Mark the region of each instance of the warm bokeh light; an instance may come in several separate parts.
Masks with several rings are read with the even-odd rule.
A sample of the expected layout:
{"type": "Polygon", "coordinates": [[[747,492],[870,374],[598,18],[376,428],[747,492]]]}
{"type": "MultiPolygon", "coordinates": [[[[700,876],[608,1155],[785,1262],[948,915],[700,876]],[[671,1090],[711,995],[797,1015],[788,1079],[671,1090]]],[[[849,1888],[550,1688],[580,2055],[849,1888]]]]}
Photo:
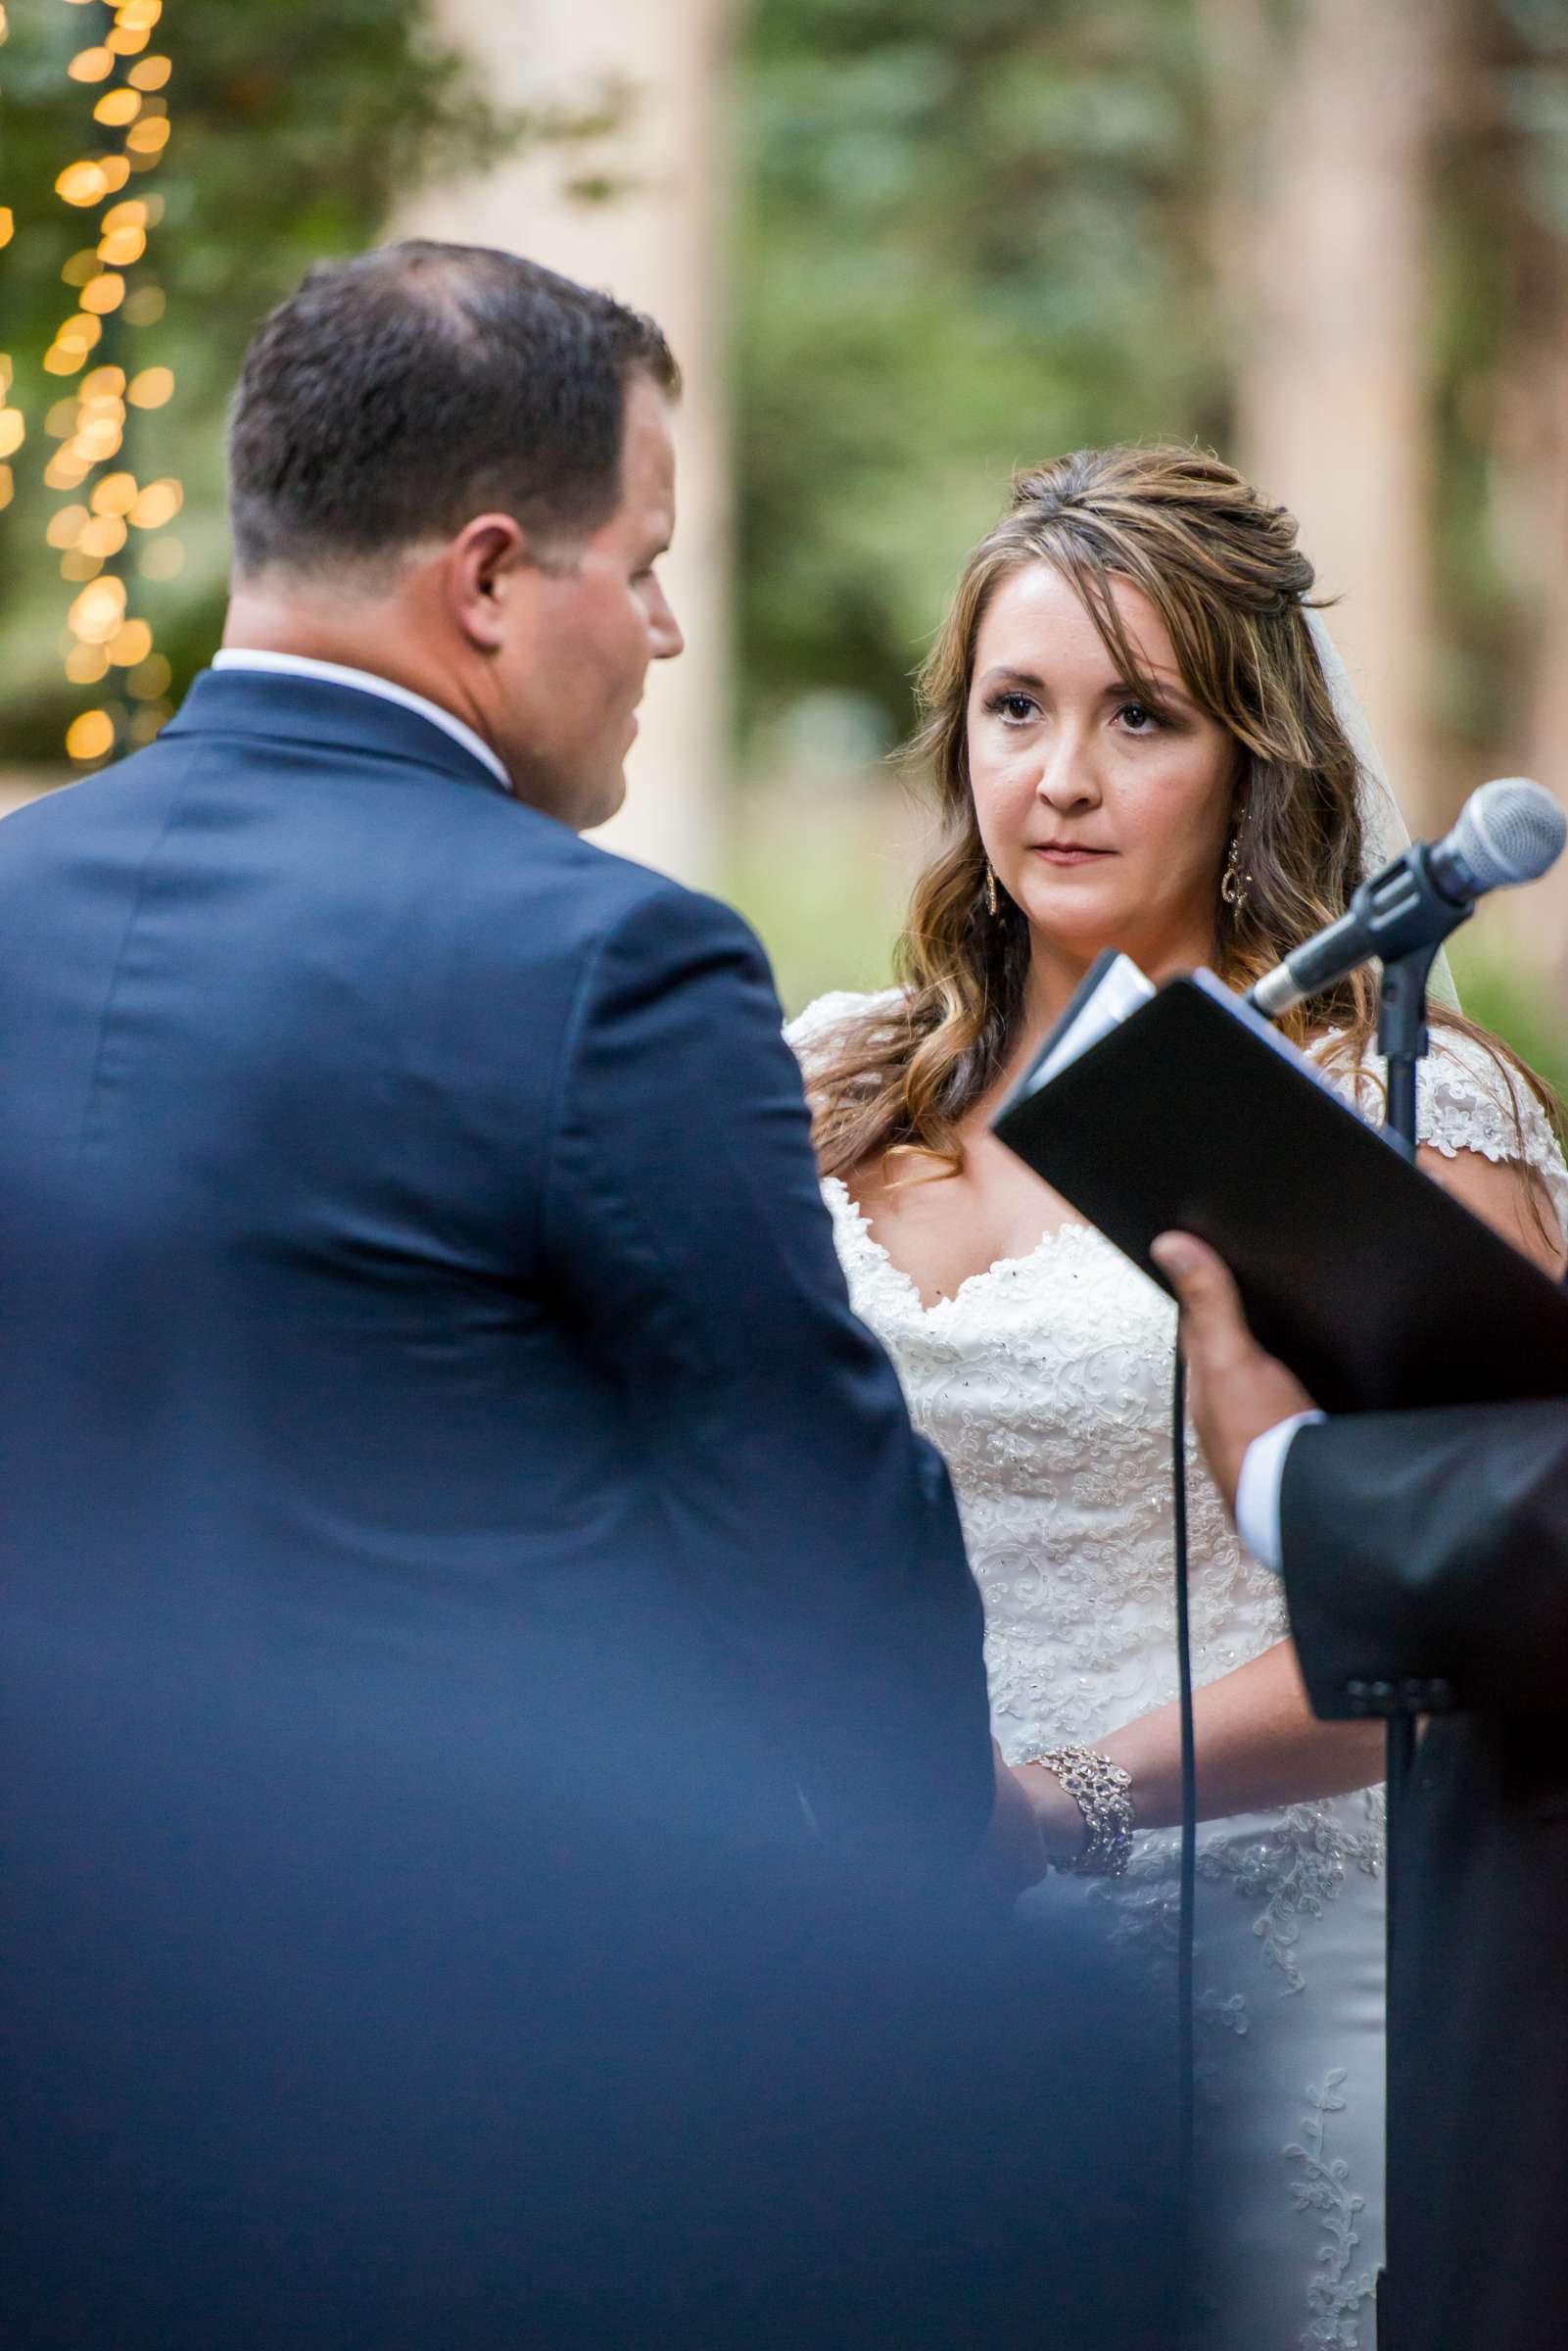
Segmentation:
{"type": "Polygon", "coordinates": [[[122,276],[113,270],[105,270],[83,287],[80,296],[81,307],[85,312],[98,315],[106,314],[118,308],[124,298],[125,282],[122,276]]]}
{"type": "Polygon", "coordinates": [[[142,108],[142,97],[133,89],[118,88],[106,93],[98,100],[93,109],[94,120],[107,125],[119,127],[135,120],[142,108]]]}
{"type": "Polygon", "coordinates": [[[125,521],[118,513],[95,514],[80,532],[76,545],[78,552],[103,559],[111,558],[124,547],[128,535],[125,521]]]}
{"type": "MultiPolygon", "coordinates": [[[[148,485],[135,498],[128,509],[130,521],[140,529],[155,530],[163,527],[179,511],[183,503],[183,494],[178,481],[165,477],[148,485]]],[[[113,477],[125,480],[130,477],[113,477]]]]}
{"type": "Polygon", "coordinates": [[[104,462],[118,454],[122,444],[123,435],[120,423],[113,416],[93,417],[79,427],[74,437],[75,453],[95,464],[104,462]]]}
{"type": "Polygon", "coordinates": [[[109,665],[107,653],[99,647],[78,644],[72,648],[65,662],[66,675],[72,684],[90,686],[99,683],[107,673],[109,665]]]}
{"type": "Polygon", "coordinates": [[[111,231],[104,236],[96,250],[96,261],[115,267],[128,267],[141,258],[146,248],[146,233],[140,226],[128,226],[111,231]]]}
{"type": "Polygon", "coordinates": [[[45,534],[46,542],[52,549],[61,550],[71,548],[90,519],[88,508],[81,504],[73,504],[57,510],[50,518],[45,534]]]}
{"type": "Polygon", "coordinates": [[[14,231],[14,216],[11,208],[0,206],[0,249],[11,241],[14,231]]]}
{"type": "Polygon", "coordinates": [[[15,488],[13,470],[9,465],[0,464],[0,510],[9,505],[14,496],[15,488]]]}
{"type": "Polygon", "coordinates": [[[109,643],[106,649],[110,662],[117,666],[132,668],[147,658],[152,648],[152,631],[146,620],[134,619],[125,622],[109,643]]]}
{"type": "Polygon", "coordinates": [[[130,404],[144,409],[157,408],[168,401],[174,391],[174,378],[171,368],[160,365],[141,370],[131,381],[127,389],[126,397],[130,404]]]}
{"type": "MultiPolygon", "coordinates": [[[[127,613],[127,586],[118,567],[132,523],[147,533],[159,533],[182,507],[182,489],[170,476],[140,486],[130,470],[93,472],[112,463],[124,443],[128,407],[147,411],[166,406],[176,389],[173,371],[163,363],[141,368],[130,377],[117,364],[96,364],[84,375],[78,396],[56,401],[48,410],[48,432],[61,441],[44,473],[48,488],[81,492],[87,503],[67,504],[47,523],[45,539],[60,554],[61,574],[78,590],[70,607],[65,674],[72,685],[92,687],[119,669],[139,707],[129,727],[132,743],[149,742],[169,714],[170,663],[155,650],[152,625],[127,613]]],[[[162,13],[162,0],[119,0],[106,40],[77,54],[68,69],[72,80],[88,85],[110,81],[119,60],[127,60],[122,81],[94,96],[93,120],[124,134],[122,153],[84,156],[61,170],[55,188],[63,203],[81,209],[104,205],[95,245],[71,255],[61,275],[76,291],[78,311],[61,325],[42,363],[51,374],[72,374],[86,366],[109,316],[132,326],[151,325],[166,313],[166,296],[155,283],[126,283],[146,253],[149,231],[165,213],[161,195],[113,203],[131,175],[157,168],[170,133],[164,91],[173,72],[169,57],[143,53],[162,13]]],[[[117,732],[114,708],[84,711],[68,732],[67,750],[78,762],[96,761],[115,752],[117,732]]],[[[138,550],[137,569],[148,579],[172,579],[185,559],[179,542],[161,538],[138,550]]],[[[0,405],[0,459],[20,446],[26,430],[21,412],[0,405]]]]}
{"type": "Polygon", "coordinates": [[[56,193],[67,203],[80,208],[96,204],[109,189],[109,176],[97,162],[77,162],[67,167],[59,175],[55,183],[56,193]]]}
{"type": "Polygon", "coordinates": [[[69,728],[66,739],[66,748],[71,759],[86,762],[102,757],[113,747],[115,736],[114,723],[107,711],[95,709],[80,714],[69,728]]]}
{"type": "Polygon", "coordinates": [[[126,592],[123,581],[112,575],[94,581],[74,600],[68,616],[68,624],[74,636],[84,642],[105,645],[116,635],[124,618],[126,592]]]}
{"type": "Polygon", "coordinates": [[[21,447],[25,438],[25,420],[22,412],[16,408],[0,408],[0,459],[9,457],[21,447]]]}
{"type": "MultiPolygon", "coordinates": [[[[138,487],[134,475],[127,471],[120,471],[106,476],[94,486],[90,500],[94,514],[123,516],[129,514],[134,519],[139,519],[134,510],[139,504],[138,487]]],[[[149,485],[150,490],[161,485],[149,485]]]]}

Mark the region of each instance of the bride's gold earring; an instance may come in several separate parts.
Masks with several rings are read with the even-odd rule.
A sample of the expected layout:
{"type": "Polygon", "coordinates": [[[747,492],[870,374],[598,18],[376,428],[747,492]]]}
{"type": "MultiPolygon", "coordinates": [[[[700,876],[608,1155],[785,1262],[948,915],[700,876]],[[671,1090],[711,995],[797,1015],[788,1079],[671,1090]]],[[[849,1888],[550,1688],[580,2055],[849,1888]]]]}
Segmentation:
{"type": "Polygon", "coordinates": [[[1242,872],[1240,858],[1241,824],[1239,822],[1231,840],[1228,854],[1220,885],[1220,895],[1224,903],[1239,914],[1245,906],[1253,877],[1249,872],[1242,872]]]}
{"type": "Polygon", "coordinates": [[[994,919],[1000,914],[1000,900],[997,880],[991,863],[987,858],[985,866],[985,900],[988,913],[994,919]]]}

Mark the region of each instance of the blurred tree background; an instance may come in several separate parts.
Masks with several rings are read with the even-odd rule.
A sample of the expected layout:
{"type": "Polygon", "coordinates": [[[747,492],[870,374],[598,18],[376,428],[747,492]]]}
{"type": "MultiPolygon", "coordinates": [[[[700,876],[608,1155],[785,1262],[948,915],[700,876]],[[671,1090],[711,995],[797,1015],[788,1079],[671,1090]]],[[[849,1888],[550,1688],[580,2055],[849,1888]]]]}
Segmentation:
{"type": "MultiPolygon", "coordinates": [[[[823,986],[879,981],[923,823],[887,759],[910,724],[910,679],[970,545],[994,516],[1016,466],[1075,445],[1118,439],[1197,439],[1235,458],[1299,513],[1341,637],[1417,829],[1445,822],[1473,784],[1509,769],[1568,781],[1568,0],[734,0],[726,72],[736,608],[734,774],[708,873],[760,922],[791,1004],[823,986]]],[[[614,184],[615,124],[553,92],[549,0],[521,0],[540,85],[503,103],[454,0],[269,0],[264,12],[179,0],[152,40],[172,55],[170,155],[126,191],[164,199],[124,305],[146,284],[168,296],[162,316],[105,331],[176,379],[167,405],[129,417],[124,466],[184,481],[183,570],[136,587],[178,690],[214,641],[222,583],[219,417],[247,329],[313,256],[359,246],[403,216],[419,182],[513,155],[521,142],[588,140],[583,203],[638,202],[614,184]]],[[[69,391],[41,362],[73,294],[61,278],[93,225],[55,196],[56,173],[94,149],[93,89],[69,78],[71,57],[146,0],[9,0],[0,204],[14,209],[0,333],[27,434],[0,528],[0,675],[7,763],[58,760],[65,726],[84,701],[60,670],[68,584],[44,533],[66,495],[42,487],[49,408],[69,391]]],[[[1459,957],[1470,1000],[1560,1077],[1568,1075],[1568,875],[1484,910],[1459,957]]],[[[715,0],[636,0],[668,25],[715,0]]]]}
{"type": "Polygon", "coordinates": [[[65,612],[90,562],[46,535],[77,487],[45,483],[45,466],[69,433],[79,383],[95,369],[169,369],[173,394],[146,412],[129,405],[113,463],[142,480],[177,477],[184,497],[177,532],[145,571],[151,549],[133,529],[124,548],[98,561],[99,575],[130,575],[134,607],[147,613],[176,697],[218,640],[227,570],[222,454],[223,413],[251,329],[314,260],[373,243],[407,188],[459,163],[487,162],[526,138],[571,139],[576,123],[494,107],[473,63],[437,35],[422,0],[270,0],[259,11],[204,0],[9,0],[0,54],[0,194],[10,237],[0,263],[0,345],[15,371],[8,400],[26,425],[26,442],[12,455],[0,569],[0,699],[4,765],[60,760],[68,722],[89,702],[117,704],[115,669],[93,694],[65,677],[65,612]],[[98,117],[109,90],[152,67],[154,87],[139,111],[166,123],[171,153],[129,150],[128,177],[117,170],[102,200],[68,202],[56,183],[75,161],[127,153],[117,116],[98,117]],[[49,372],[45,357],[94,273],[124,284],[94,347],[71,369],[49,372]],[[145,252],[117,271],[96,258],[102,205],[148,206],[145,252]]]}
{"type": "MultiPolygon", "coordinates": [[[[776,948],[788,995],[879,978],[910,854],[912,821],[894,783],[871,765],[910,725],[910,676],[971,544],[996,514],[1016,466],[1080,444],[1191,438],[1221,450],[1296,509],[1324,590],[1347,597],[1334,618],[1415,826],[1442,825],[1485,775],[1516,768],[1568,787],[1568,0],[761,0],[746,46],[738,332],[740,684],[745,773],[736,886],[776,948]]],[[[1468,998],[1560,1077],[1568,1076],[1568,891],[1549,884],[1487,909],[1459,952],[1468,998]]]]}

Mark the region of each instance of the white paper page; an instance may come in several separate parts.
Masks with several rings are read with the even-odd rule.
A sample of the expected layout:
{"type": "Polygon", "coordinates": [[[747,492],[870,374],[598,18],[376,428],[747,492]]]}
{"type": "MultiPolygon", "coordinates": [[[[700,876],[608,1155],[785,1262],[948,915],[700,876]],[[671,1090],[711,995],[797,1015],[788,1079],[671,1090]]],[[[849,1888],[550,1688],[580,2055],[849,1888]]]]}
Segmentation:
{"type": "Polygon", "coordinates": [[[1026,1099],[1157,993],[1152,984],[1128,956],[1118,955],[1087,1003],[1026,1080],[1022,1092],[1026,1099]]]}

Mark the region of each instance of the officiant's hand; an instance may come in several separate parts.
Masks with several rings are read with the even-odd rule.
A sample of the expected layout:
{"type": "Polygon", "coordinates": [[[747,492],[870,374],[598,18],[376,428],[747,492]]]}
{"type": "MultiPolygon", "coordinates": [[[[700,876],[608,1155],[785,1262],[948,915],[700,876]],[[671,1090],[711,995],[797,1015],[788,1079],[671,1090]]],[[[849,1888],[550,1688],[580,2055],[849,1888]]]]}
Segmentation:
{"type": "Polygon", "coordinates": [[[1204,1243],[1184,1232],[1161,1234],[1150,1252],[1174,1288],[1181,1309],[1180,1337],[1188,1371],[1188,1395],[1192,1416],[1206,1459],[1233,1515],[1243,1460],[1251,1443],[1280,1421],[1312,1407],[1312,1400],[1292,1373],[1259,1345],[1248,1326],[1235,1281],[1221,1259],[1204,1243]]]}

